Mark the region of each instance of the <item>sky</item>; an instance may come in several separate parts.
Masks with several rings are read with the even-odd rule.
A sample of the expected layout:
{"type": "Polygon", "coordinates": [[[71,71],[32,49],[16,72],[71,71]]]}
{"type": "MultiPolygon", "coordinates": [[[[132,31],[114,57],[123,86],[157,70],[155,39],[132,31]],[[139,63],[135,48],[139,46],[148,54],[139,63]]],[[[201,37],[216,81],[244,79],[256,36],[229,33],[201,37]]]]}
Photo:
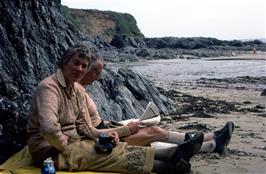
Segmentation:
{"type": "Polygon", "coordinates": [[[266,38],[266,0],[61,0],[61,4],[66,5],[71,8],[86,9],[91,9],[106,10],[124,13],[128,13],[133,15],[141,32],[147,37],[211,37],[223,40],[236,40],[266,38]]]}

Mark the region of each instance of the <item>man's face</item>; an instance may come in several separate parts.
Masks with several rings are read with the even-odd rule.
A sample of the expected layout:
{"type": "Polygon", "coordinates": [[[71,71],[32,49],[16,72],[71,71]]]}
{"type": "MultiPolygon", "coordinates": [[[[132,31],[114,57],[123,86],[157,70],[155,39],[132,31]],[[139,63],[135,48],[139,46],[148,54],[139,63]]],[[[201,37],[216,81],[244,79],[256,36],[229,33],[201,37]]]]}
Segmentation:
{"type": "Polygon", "coordinates": [[[84,76],[87,71],[88,63],[89,63],[87,59],[85,58],[80,58],[76,55],[75,55],[64,65],[62,70],[67,84],[71,84],[77,81],[80,81],[83,76],[84,76]]]}
{"type": "Polygon", "coordinates": [[[102,71],[103,67],[103,63],[99,60],[97,60],[96,65],[96,67],[92,70],[93,80],[94,82],[94,80],[98,80],[100,77],[100,75],[102,71]]]}
{"type": "Polygon", "coordinates": [[[96,63],[95,67],[88,71],[84,77],[82,78],[84,79],[82,79],[85,85],[91,84],[92,82],[99,79],[100,77],[101,72],[103,68],[103,62],[101,60],[97,60],[96,63]]]}

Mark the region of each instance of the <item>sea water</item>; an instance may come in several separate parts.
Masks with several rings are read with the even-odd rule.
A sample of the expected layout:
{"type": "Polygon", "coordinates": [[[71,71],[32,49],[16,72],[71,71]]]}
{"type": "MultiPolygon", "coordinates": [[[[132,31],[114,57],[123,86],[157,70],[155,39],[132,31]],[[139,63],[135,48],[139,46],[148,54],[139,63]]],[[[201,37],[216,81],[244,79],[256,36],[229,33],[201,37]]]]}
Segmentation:
{"type": "Polygon", "coordinates": [[[124,67],[129,68],[153,81],[158,82],[165,84],[169,84],[175,82],[180,82],[178,83],[187,82],[192,82],[198,80],[202,78],[211,79],[220,79],[240,77],[246,76],[255,77],[259,77],[266,76],[266,60],[218,60],[196,59],[191,59],[187,60],[181,59],[168,59],[166,60],[156,60],[137,62],[132,62],[120,64],[112,64],[111,67],[115,70],[120,67],[124,67]]]}

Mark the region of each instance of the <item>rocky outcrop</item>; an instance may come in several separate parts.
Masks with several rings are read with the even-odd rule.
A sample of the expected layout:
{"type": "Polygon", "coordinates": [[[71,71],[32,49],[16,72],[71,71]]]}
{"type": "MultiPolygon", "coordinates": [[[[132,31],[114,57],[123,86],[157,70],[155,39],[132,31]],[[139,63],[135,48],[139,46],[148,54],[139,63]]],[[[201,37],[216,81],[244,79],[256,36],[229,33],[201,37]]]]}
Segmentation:
{"type": "MultiPolygon", "coordinates": [[[[171,56],[172,52],[168,55],[166,50],[170,49],[174,52],[175,48],[181,50],[181,52],[185,52],[189,55],[200,57],[223,56],[230,56],[238,54],[239,51],[251,51],[254,49],[262,51],[266,51],[266,45],[265,41],[261,40],[246,41],[236,40],[226,41],[228,40],[219,40],[215,38],[199,37],[192,37],[188,38],[182,37],[181,38],[175,37],[149,38],[145,38],[143,34],[140,31],[137,25],[137,22],[134,17],[129,14],[125,13],[121,13],[109,11],[105,11],[86,9],[74,9],[64,6],[65,13],[69,18],[72,22],[81,32],[96,36],[102,37],[105,41],[118,48],[133,47],[133,48],[142,49],[144,48],[152,51],[152,49],[160,49],[162,50],[156,54],[155,58],[159,57],[162,58],[176,58],[171,56]],[[199,54],[195,53],[199,51],[199,54]]],[[[143,58],[153,57],[153,54],[150,54],[150,56],[142,57],[143,58]]]]}
{"type": "Polygon", "coordinates": [[[141,33],[137,25],[135,18],[129,14],[125,13],[120,13],[109,11],[105,11],[86,9],[73,9],[63,5],[64,13],[79,30],[84,33],[103,38],[105,42],[109,43],[116,48],[116,50],[112,49],[104,53],[105,58],[111,61],[126,61],[142,59],[174,59],[172,58],[191,59],[208,57],[229,56],[234,56],[244,53],[242,52],[252,51],[254,48],[259,51],[266,51],[266,43],[260,40],[246,41],[235,40],[229,41],[223,40],[219,40],[215,38],[197,37],[186,38],[184,37],[179,38],[177,37],[147,38],[141,33]]]}
{"type": "Polygon", "coordinates": [[[140,116],[143,112],[149,101],[153,101],[158,107],[162,113],[166,114],[175,110],[172,101],[166,97],[160,94],[158,90],[154,86],[151,82],[129,69],[120,69],[116,72],[112,71],[110,68],[106,68],[102,73],[101,78],[98,82],[94,82],[93,84],[88,87],[88,90],[96,103],[97,103],[98,109],[104,119],[111,120],[122,120],[130,118],[135,118],[140,116]]]}
{"type": "Polygon", "coordinates": [[[59,57],[66,48],[78,41],[79,34],[63,15],[60,11],[61,6],[60,1],[52,0],[28,0],[30,1],[18,0],[11,1],[7,0],[0,1],[0,34],[1,38],[0,45],[0,65],[1,69],[0,76],[0,163],[8,156],[24,146],[27,138],[25,129],[31,96],[32,92],[39,81],[53,72],[57,68],[56,63],[59,57]]]}
{"type": "MultiPolygon", "coordinates": [[[[0,43],[0,65],[1,69],[0,74],[0,164],[15,152],[22,148],[26,143],[27,138],[26,127],[27,117],[30,105],[31,96],[38,82],[42,79],[53,73],[57,68],[58,59],[65,49],[82,40],[87,45],[96,49],[100,49],[101,54],[106,53],[104,57],[117,57],[112,53],[117,53],[109,44],[99,38],[82,34],[77,31],[74,25],[72,25],[62,12],[60,0],[2,0],[0,3],[0,34],[1,38],[0,43]]],[[[99,108],[100,114],[109,119],[117,119],[119,120],[136,116],[143,111],[145,106],[149,100],[153,100],[159,107],[163,113],[167,112],[167,108],[171,108],[171,101],[159,94],[155,87],[138,75],[131,71],[125,70],[114,72],[110,70],[106,70],[103,74],[103,78],[90,88],[93,95],[99,108]]]]}
{"type": "Polygon", "coordinates": [[[250,51],[256,48],[256,50],[266,51],[266,43],[263,42],[259,40],[247,41],[234,40],[230,41],[223,40],[219,40],[215,38],[197,37],[186,38],[182,37],[181,38],[173,37],[164,37],[162,38],[146,38],[144,39],[147,47],[150,48],[155,48],[159,49],[163,48],[180,49],[189,49],[187,50],[202,49],[228,51],[250,51]]]}

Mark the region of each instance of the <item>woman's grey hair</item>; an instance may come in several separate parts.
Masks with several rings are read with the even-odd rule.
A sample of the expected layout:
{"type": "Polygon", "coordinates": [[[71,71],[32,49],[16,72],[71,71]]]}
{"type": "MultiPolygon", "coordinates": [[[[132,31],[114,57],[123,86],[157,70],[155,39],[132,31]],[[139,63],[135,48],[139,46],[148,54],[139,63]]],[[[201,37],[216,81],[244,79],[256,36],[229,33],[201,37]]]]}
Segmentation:
{"type": "Polygon", "coordinates": [[[92,52],[87,46],[82,44],[77,44],[79,45],[76,45],[72,47],[67,49],[64,53],[59,62],[59,67],[62,68],[63,66],[63,65],[67,64],[70,59],[76,55],[79,57],[77,58],[86,58],[88,60],[89,64],[91,64],[92,52]]]}

